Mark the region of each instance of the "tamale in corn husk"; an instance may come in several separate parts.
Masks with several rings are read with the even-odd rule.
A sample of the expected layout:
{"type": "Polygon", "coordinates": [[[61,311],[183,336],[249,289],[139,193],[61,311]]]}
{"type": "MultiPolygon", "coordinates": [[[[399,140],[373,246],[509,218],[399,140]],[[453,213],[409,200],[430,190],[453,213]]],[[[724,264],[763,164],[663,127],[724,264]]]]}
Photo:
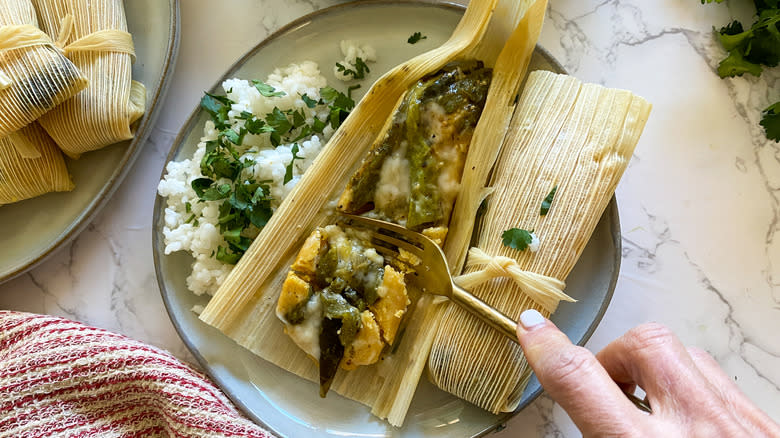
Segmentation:
{"type": "MultiPolygon", "coordinates": [[[[470,3],[463,19],[448,42],[440,47],[398,66],[375,83],[275,213],[199,317],[259,356],[289,371],[316,382],[319,373],[315,363],[283,333],[282,326],[274,311],[287,271],[304,240],[315,228],[335,222],[335,212],[327,205],[339,197],[363,158],[374,144],[384,138],[399,100],[417,80],[438,70],[450,61],[461,59],[480,59],[489,67],[503,67],[493,75],[504,88],[489,91],[487,104],[479,123],[491,117],[500,142],[513,109],[513,103],[541,26],[546,1],[526,2],[488,0],[470,3]],[[499,59],[501,50],[508,38],[531,39],[525,42],[526,52],[517,55],[526,62],[512,65],[499,59]],[[508,94],[508,104],[489,109],[491,99],[503,101],[508,94]]],[[[427,333],[436,329],[437,320],[432,318],[441,299],[424,296],[411,304],[405,318],[406,326],[396,340],[393,353],[377,364],[337,374],[330,389],[371,407],[374,414],[397,426],[402,424],[423,369],[432,339],[427,333]]],[[[473,141],[469,153],[480,153],[473,141]]]]}
{"type": "Polygon", "coordinates": [[[56,47],[51,39],[39,29],[35,11],[30,0],[5,0],[0,3],[0,138],[16,131],[37,119],[45,113],[82,90],[87,85],[87,81],[72,62],[56,47]]]}
{"type": "Polygon", "coordinates": [[[0,205],[8,204],[22,200],[32,198],[49,192],[70,191],[74,187],[65,164],[61,151],[39,124],[33,123],[7,136],[0,139],[0,205]]]}
{"type": "MultiPolygon", "coordinates": [[[[557,286],[535,289],[526,281],[512,280],[524,271],[564,281],[582,252],[610,199],[628,163],[649,115],[651,104],[627,91],[610,89],[591,84],[583,84],[573,77],[538,71],[530,74],[492,174],[490,185],[492,193],[487,199],[487,206],[478,226],[477,249],[471,249],[465,275],[456,280],[475,295],[516,320],[524,309],[535,308],[547,316],[554,312],[560,299],[566,299],[557,286]],[[511,227],[533,230],[542,244],[537,252],[514,250],[502,244],[501,234],[511,227]],[[554,187],[557,187],[549,212],[542,216],[539,207],[554,187]],[[508,272],[491,273],[481,268],[495,261],[508,272]]],[[[519,403],[529,372],[521,348],[455,305],[449,303],[443,307],[428,363],[429,376],[437,386],[494,413],[514,410],[519,403]]],[[[476,216],[476,207],[472,205],[471,215],[476,216]]]]}
{"type": "Polygon", "coordinates": [[[128,32],[123,0],[33,0],[43,30],[62,45],[67,55],[89,80],[88,88],[41,118],[40,122],[66,154],[73,156],[131,138],[134,134],[133,123],[143,115],[145,107],[145,87],[140,83],[132,80],[131,73],[134,50],[131,36],[128,32]]]}

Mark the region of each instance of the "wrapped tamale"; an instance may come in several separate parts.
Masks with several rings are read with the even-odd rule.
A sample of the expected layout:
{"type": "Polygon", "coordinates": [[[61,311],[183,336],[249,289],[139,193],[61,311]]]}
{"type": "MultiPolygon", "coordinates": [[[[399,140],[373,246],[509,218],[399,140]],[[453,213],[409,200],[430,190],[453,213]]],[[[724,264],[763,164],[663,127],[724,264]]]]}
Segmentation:
{"type": "Polygon", "coordinates": [[[131,138],[135,135],[133,123],[143,115],[145,107],[145,87],[131,78],[134,49],[131,36],[128,32],[123,0],[33,0],[43,30],[62,45],[67,55],[89,80],[88,88],[41,118],[40,122],[66,154],[73,156],[131,138]]]}
{"type": "Polygon", "coordinates": [[[64,161],[62,153],[45,131],[35,122],[17,131],[0,139],[0,205],[8,204],[41,195],[49,192],[70,191],[74,187],[64,161]]]}
{"type": "MultiPolygon", "coordinates": [[[[261,357],[295,374],[314,381],[319,377],[317,366],[282,330],[283,325],[275,315],[276,304],[289,269],[308,235],[316,228],[335,221],[334,201],[339,198],[363,159],[377,142],[381,142],[392,125],[393,115],[406,92],[420,80],[455,60],[482,60],[486,67],[494,69],[491,84],[479,122],[489,127],[480,136],[477,125],[467,155],[478,154],[491,163],[498,151],[483,153],[484,145],[500,144],[514,108],[514,102],[541,28],[546,1],[485,0],[470,3],[464,17],[450,40],[440,47],[400,65],[378,80],[335,134],[326,147],[274,214],[199,317],[261,357]]],[[[441,300],[423,295],[418,301],[413,298],[404,318],[406,326],[396,339],[390,355],[377,363],[336,375],[329,390],[370,406],[373,414],[398,427],[402,424],[425,365],[438,320],[433,317],[441,300]]]]}
{"type": "Polygon", "coordinates": [[[39,29],[35,11],[30,0],[5,0],[0,3],[0,138],[16,131],[32,122],[51,109],[68,99],[86,87],[87,81],[77,68],[54,44],[51,38],[39,29]]]}
{"type": "MultiPolygon", "coordinates": [[[[465,275],[455,280],[475,295],[516,320],[524,309],[535,308],[547,316],[554,312],[563,295],[557,286],[545,290],[529,283],[522,273],[540,274],[554,279],[565,280],[585,247],[629,162],[649,114],[651,105],[643,99],[623,90],[608,89],[598,85],[584,84],[573,77],[538,71],[530,74],[492,173],[490,184],[492,191],[478,225],[477,247],[470,251],[465,275]],[[539,251],[519,251],[502,243],[503,232],[514,228],[533,232],[539,239],[539,251]],[[495,259],[505,272],[488,271],[481,268],[495,259]],[[543,216],[541,206],[546,200],[547,204],[543,216]]],[[[449,303],[440,310],[438,329],[428,361],[429,376],[437,386],[494,413],[515,410],[526,383],[528,368],[519,346],[453,304],[449,303]]]]}

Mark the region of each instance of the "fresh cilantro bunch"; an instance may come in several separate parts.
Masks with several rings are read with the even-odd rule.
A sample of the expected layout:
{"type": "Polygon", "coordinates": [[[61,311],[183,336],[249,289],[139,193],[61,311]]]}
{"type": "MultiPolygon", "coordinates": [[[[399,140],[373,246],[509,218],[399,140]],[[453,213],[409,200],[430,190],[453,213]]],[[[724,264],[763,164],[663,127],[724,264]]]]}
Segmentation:
{"type": "MultiPolygon", "coordinates": [[[[720,29],[717,33],[722,46],[729,52],[728,56],[719,63],[718,74],[723,78],[728,77],[741,76],[746,73],[758,76],[762,73],[764,67],[776,67],[780,61],[780,0],[753,0],[757,11],[756,20],[749,29],[745,29],[741,22],[736,20],[720,29]]],[[[762,119],[760,123],[764,128],[768,138],[780,142],[780,101],[765,109],[762,114],[762,119]]],[[[713,0],[700,0],[704,3],[712,3],[713,0]]],[[[723,0],[714,0],[719,4],[723,0]]]]}
{"type": "MultiPolygon", "coordinates": [[[[241,159],[242,153],[237,148],[242,146],[246,134],[258,135],[267,134],[273,146],[292,143],[293,159],[286,169],[283,183],[289,182],[293,176],[293,166],[298,157],[299,146],[297,142],[315,133],[322,133],[327,124],[336,130],[356,105],[352,99],[331,87],[325,87],[320,90],[320,99],[315,100],[304,94],[301,98],[309,109],[326,105],[329,111],[327,121],[314,117],[311,124],[306,122],[306,115],[302,109],[281,111],[277,106],[263,118],[246,111],[233,118],[237,121],[231,122],[229,112],[234,102],[226,96],[220,96],[206,93],[201,100],[201,108],[209,114],[218,132],[217,139],[206,142],[206,151],[200,163],[202,177],[192,181],[191,186],[198,197],[198,202],[221,201],[219,208],[219,229],[228,246],[219,246],[212,256],[225,263],[234,264],[238,262],[257,234],[267,223],[273,212],[269,181],[255,181],[252,171],[243,172],[257,164],[251,159],[241,159]]],[[[286,94],[260,81],[252,81],[255,88],[265,97],[280,97],[286,94]]],[[[192,214],[186,221],[198,225],[196,215],[192,214]]],[[[186,204],[186,211],[191,213],[191,204],[186,204]]]]}

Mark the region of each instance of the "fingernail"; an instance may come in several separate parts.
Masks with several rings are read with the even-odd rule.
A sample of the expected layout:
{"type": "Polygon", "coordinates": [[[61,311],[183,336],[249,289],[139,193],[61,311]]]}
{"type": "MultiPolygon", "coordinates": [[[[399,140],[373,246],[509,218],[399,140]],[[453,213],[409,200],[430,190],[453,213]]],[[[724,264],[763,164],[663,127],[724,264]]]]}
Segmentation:
{"type": "Polygon", "coordinates": [[[528,309],[521,313],[520,318],[520,322],[525,329],[530,329],[536,326],[544,324],[545,320],[541,313],[534,309],[528,309]]]}

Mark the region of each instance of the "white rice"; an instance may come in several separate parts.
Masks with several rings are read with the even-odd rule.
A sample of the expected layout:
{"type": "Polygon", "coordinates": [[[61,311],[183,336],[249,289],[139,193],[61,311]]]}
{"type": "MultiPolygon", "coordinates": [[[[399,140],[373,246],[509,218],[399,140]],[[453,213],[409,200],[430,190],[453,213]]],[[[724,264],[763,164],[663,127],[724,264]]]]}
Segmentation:
{"type": "MultiPolygon", "coordinates": [[[[196,294],[214,294],[231,270],[233,266],[214,259],[213,254],[217,247],[227,245],[218,228],[219,206],[223,201],[209,201],[201,202],[190,185],[194,179],[201,178],[200,162],[205,153],[206,142],[217,139],[218,133],[212,121],[207,121],[204,127],[203,136],[192,158],[168,163],[165,176],[158,186],[158,193],[167,199],[164,217],[165,223],[163,231],[166,255],[176,251],[188,251],[195,260],[192,267],[192,272],[186,279],[187,287],[196,294]],[[187,213],[187,202],[191,207],[191,211],[187,213]],[[194,214],[196,220],[187,221],[194,214]]],[[[320,100],[319,90],[327,85],[315,62],[307,61],[276,70],[264,81],[279,91],[285,91],[285,96],[268,98],[261,95],[251,82],[240,79],[227,79],[222,85],[228,97],[234,102],[229,113],[230,123],[235,127],[241,126],[245,121],[235,118],[245,111],[251,112],[259,118],[263,118],[276,107],[283,111],[290,109],[303,111],[307,118],[307,124],[311,124],[314,117],[326,122],[329,112],[326,106],[318,106],[313,109],[307,107],[301,97],[304,93],[313,100],[320,100]]],[[[272,145],[268,134],[255,135],[246,134],[242,146],[236,148],[241,155],[241,162],[246,158],[253,160],[257,164],[243,171],[252,173],[257,181],[270,181],[270,192],[273,198],[271,206],[274,210],[296,184],[333,133],[333,129],[328,124],[321,135],[314,135],[299,142],[298,156],[303,158],[294,162],[292,179],[284,184],[285,173],[293,158],[292,144],[272,145]]]]}

